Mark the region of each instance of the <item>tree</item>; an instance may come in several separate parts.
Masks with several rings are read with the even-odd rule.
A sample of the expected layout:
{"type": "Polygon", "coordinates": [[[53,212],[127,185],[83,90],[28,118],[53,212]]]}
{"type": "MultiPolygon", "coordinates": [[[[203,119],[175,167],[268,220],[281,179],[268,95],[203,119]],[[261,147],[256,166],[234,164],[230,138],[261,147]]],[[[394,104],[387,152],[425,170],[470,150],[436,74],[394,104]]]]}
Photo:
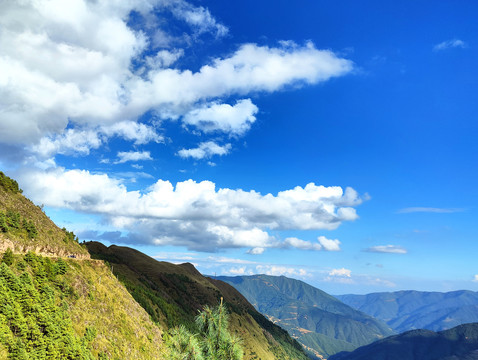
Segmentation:
{"type": "Polygon", "coordinates": [[[165,342],[170,350],[169,358],[172,360],[202,360],[204,359],[202,347],[197,335],[194,335],[189,332],[183,324],[179,326],[170,331],[170,335],[165,342]]]}
{"type": "Polygon", "coordinates": [[[8,247],[6,251],[4,254],[2,259],[2,263],[4,263],[9,266],[13,264],[13,251],[9,248],[8,247]]]}
{"type": "Polygon", "coordinates": [[[0,231],[3,232],[8,232],[9,230],[8,224],[7,222],[7,218],[5,214],[6,213],[0,212],[0,231]]]}
{"type": "Polygon", "coordinates": [[[221,297],[221,303],[215,308],[211,308],[206,305],[204,309],[196,318],[195,322],[200,334],[193,335],[183,326],[174,329],[170,332],[170,336],[166,342],[171,350],[171,358],[177,360],[200,360],[204,359],[213,360],[241,360],[243,356],[243,352],[241,344],[241,339],[229,333],[228,329],[229,321],[229,315],[221,297]]]}

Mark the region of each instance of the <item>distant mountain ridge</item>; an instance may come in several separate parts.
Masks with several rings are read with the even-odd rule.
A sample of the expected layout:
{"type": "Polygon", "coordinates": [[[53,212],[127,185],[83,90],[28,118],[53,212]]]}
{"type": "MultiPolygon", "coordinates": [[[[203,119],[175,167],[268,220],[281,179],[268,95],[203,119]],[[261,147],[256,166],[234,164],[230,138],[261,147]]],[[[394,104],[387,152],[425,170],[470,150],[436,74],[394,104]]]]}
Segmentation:
{"type": "Polygon", "coordinates": [[[440,332],[435,332],[428,330],[414,330],[390,337],[359,348],[352,352],[348,353],[339,353],[329,358],[329,360],[478,360],[478,323],[471,324],[466,324],[447,330],[440,332]]]}
{"type": "Polygon", "coordinates": [[[220,276],[216,278],[232,285],[254,305],[259,311],[284,328],[306,348],[311,356],[319,357],[327,357],[335,353],[346,350],[352,350],[358,347],[393,334],[392,330],[383,323],[345,304],[328,294],[301,281],[281,276],[256,275],[231,277],[220,276]]]}
{"type": "Polygon", "coordinates": [[[375,293],[364,295],[342,295],[336,296],[339,300],[352,307],[385,322],[393,329],[398,332],[402,332],[415,329],[426,329],[436,331],[446,330],[465,323],[478,322],[478,292],[464,290],[449,292],[432,292],[406,291],[375,293]]]}

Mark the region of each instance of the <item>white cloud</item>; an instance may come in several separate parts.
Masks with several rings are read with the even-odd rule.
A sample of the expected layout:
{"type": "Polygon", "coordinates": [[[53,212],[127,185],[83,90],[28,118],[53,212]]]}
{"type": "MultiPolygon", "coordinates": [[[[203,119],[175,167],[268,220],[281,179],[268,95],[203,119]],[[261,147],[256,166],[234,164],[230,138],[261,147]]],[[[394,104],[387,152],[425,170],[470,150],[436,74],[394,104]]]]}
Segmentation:
{"type": "Polygon", "coordinates": [[[152,160],[152,158],[149,151],[144,151],[140,152],[134,151],[130,151],[132,152],[118,152],[117,157],[118,155],[118,160],[114,163],[117,164],[124,163],[130,161],[135,161],[152,160]]]}
{"type": "Polygon", "coordinates": [[[82,0],[70,0],[67,5],[59,0],[39,0],[22,2],[11,1],[1,5],[0,32],[0,93],[0,143],[24,147],[44,158],[60,153],[83,155],[104,145],[111,136],[119,136],[136,144],[144,144],[151,141],[161,142],[162,138],[153,126],[136,123],[143,113],[150,112],[160,119],[183,119],[184,124],[195,127],[204,132],[219,131],[232,135],[243,135],[254,122],[258,109],[250,99],[237,100],[234,105],[221,104],[221,98],[239,96],[260,91],[274,92],[292,85],[315,84],[353,71],[353,63],[327,50],[319,50],[310,42],[302,46],[289,41],[274,47],[244,44],[228,56],[222,58],[216,57],[196,71],[170,68],[189,48],[170,47],[175,35],[166,33],[168,19],[162,10],[169,10],[175,17],[189,24],[192,32],[190,44],[200,35],[208,33],[218,37],[226,35],[229,29],[217,21],[206,8],[194,6],[182,0],[153,0],[113,2],[101,2],[82,0]],[[127,22],[132,11],[141,19],[134,28],[127,22]]]}
{"type": "Polygon", "coordinates": [[[169,50],[161,50],[157,52],[155,56],[145,56],[145,62],[148,68],[156,70],[160,68],[164,68],[168,67],[176,62],[180,58],[184,55],[184,50],[180,49],[175,49],[171,51],[169,50]]]}
{"type": "Polygon", "coordinates": [[[478,282],[478,274],[474,275],[474,276],[472,281],[477,282],[478,282]]]}
{"type": "MultiPolygon", "coordinates": [[[[327,251],[340,251],[340,241],[336,239],[327,239],[327,238],[323,236],[319,236],[318,240],[323,249],[327,251]]],[[[350,219],[352,218],[348,218],[346,219],[350,219]]]]}
{"type": "Polygon", "coordinates": [[[103,140],[96,131],[88,130],[81,131],[72,129],[68,129],[62,134],[53,138],[43,137],[38,144],[36,144],[30,148],[32,152],[43,158],[47,158],[57,154],[75,154],[88,155],[91,149],[98,149],[102,144],[103,140]]]}
{"type": "Polygon", "coordinates": [[[378,246],[374,246],[366,249],[365,251],[369,252],[382,253],[402,254],[406,254],[407,252],[408,251],[404,248],[400,246],[394,245],[382,245],[378,246]]]}
{"type": "MultiPolygon", "coordinates": [[[[173,186],[169,181],[159,180],[145,192],[129,191],[119,180],[110,178],[106,175],[92,174],[87,171],[57,169],[46,171],[23,170],[17,177],[26,194],[36,203],[42,203],[48,206],[69,209],[102,215],[111,225],[129,232],[128,239],[129,243],[144,242],[160,245],[172,245],[185,246],[195,250],[206,250],[237,247],[260,248],[280,247],[284,245],[268,233],[269,230],[302,230],[335,229],[344,221],[354,220],[349,217],[342,217],[341,208],[359,205],[362,200],[352,189],[344,190],[340,187],[323,187],[311,183],[302,188],[298,186],[293,189],[265,195],[252,191],[235,190],[226,188],[216,189],[215,184],[209,181],[196,182],[191,180],[180,182],[173,186]]],[[[330,240],[319,236],[319,244],[328,250],[338,250],[339,240],[330,240]]]]}
{"type": "Polygon", "coordinates": [[[322,250],[322,247],[319,243],[315,244],[308,241],[303,240],[293,237],[289,237],[284,240],[284,245],[295,248],[305,250],[318,250],[316,251],[322,250]]]}
{"type": "Polygon", "coordinates": [[[287,276],[302,277],[302,278],[310,276],[310,275],[305,269],[279,265],[256,265],[256,269],[258,273],[262,273],[267,275],[278,276],[287,276]]]}
{"type": "Polygon", "coordinates": [[[465,210],[461,208],[444,208],[424,207],[410,207],[408,208],[401,209],[397,212],[400,213],[414,213],[418,212],[431,213],[451,213],[462,212],[465,210]]]}
{"type": "Polygon", "coordinates": [[[234,267],[224,271],[224,274],[228,275],[237,276],[249,275],[253,275],[253,271],[252,270],[245,267],[234,267]]]}
{"type": "Polygon", "coordinates": [[[216,131],[220,131],[234,135],[242,135],[249,130],[252,124],[256,119],[254,115],[258,112],[257,106],[253,104],[250,99],[243,99],[245,100],[240,100],[234,105],[213,103],[201,108],[198,108],[191,111],[184,116],[183,121],[185,124],[193,126],[206,133],[216,131]]]}
{"type": "Polygon", "coordinates": [[[135,80],[131,87],[131,102],[128,107],[143,110],[153,107],[168,106],[179,115],[184,107],[197,102],[232,94],[240,95],[257,91],[272,92],[283,89],[286,85],[303,84],[313,84],[325,81],[332,77],[341,76],[350,72],[353,68],[352,62],[338,57],[329,50],[317,50],[311,42],[302,47],[296,46],[270,48],[253,44],[245,44],[229,57],[214,59],[211,64],[203,66],[198,72],[165,69],[149,72],[149,82],[135,80]]]}
{"type": "Polygon", "coordinates": [[[330,276],[335,276],[351,278],[351,270],[343,268],[339,269],[335,269],[331,270],[328,274],[330,276]]]}
{"type": "Polygon", "coordinates": [[[463,41],[459,39],[454,39],[450,40],[444,41],[438,44],[433,47],[434,51],[439,51],[448,49],[453,48],[466,48],[467,44],[463,41]]]}
{"type": "Polygon", "coordinates": [[[372,278],[368,279],[367,283],[372,285],[390,287],[388,288],[393,288],[397,286],[397,284],[391,281],[386,279],[375,278],[372,278]]]}
{"type": "Polygon", "coordinates": [[[265,248],[260,247],[256,247],[251,249],[246,253],[253,255],[258,255],[262,254],[265,250],[265,248]]]}
{"type": "Polygon", "coordinates": [[[330,282],[334,282],[348,284],[354,283],[353,278],[352,280],[351,270],[345,268],[342,268],[338,269],[333,269],[329,271],[327,275],[324,279],[324,281],[330,282]]]}
{"type": "Polygon", "coordinates": [[[121,121],[108,126],[104,126],[100,127],[99,132],[106,135],[108,137],[118,136],[126,140],[132,141],[136,145],[141,145],[146,144],[152,142],[159,143],[164,142],[164,137],[158,134],[156,130],[152,127],[148,125],[131,121],[121,121]]]}
{"type": "Polygon", "coordinates": [[[293,237],[286,238],[283,245],[287,247],[291,247],[303,250],[313,250],[318,251],[322,250],[329,251],[340,251],[340,241],[336,239],[332,240],[327,238],[323,236],[318,236],[318,243],[314,243],[293,237]]]}
{"type": "Polygon", "coordinates": [[[232,147],[231,144],[226,144],[221,146],[212,141],[207,141],[209,142],[204,142],[199,144],[198,148],[186,149],[182,149],[178,151],[177,155],[183,158],[191,158],[198,159],[209,158],[215,155],[222,156],[228,154],[232,147]]]}
{"type": "Polygon", "coordinates": [[[68,129],[61,134],[48,137],[41,138],[39,142],[28,149],[41,158],[47,158],[57,154],[80,155],[88,155],[92,149],[97,149],[105,143],[112,137],[118,136],[126,140],[131,141],[136,145],[146,144],[150,142],[154,142],[159,143],[164,141],[164,138],[160,135],[151,127],[147,125],[130,121],[123,121],[112,125],[82,130],[78,129],[68,129]]]}
{"type": "Polygon", "coordinates": [[[182,19],[195,28],[198,33],[210,32],[214,33],[216,37],[220,37],[225,36],[228,32],[228,28],[222,24],[218,23],[214,17],[211,14],[207,8],[201,7],[195,7],[183,0],[170,1],[171,10],[178,18],[182,19]]]}

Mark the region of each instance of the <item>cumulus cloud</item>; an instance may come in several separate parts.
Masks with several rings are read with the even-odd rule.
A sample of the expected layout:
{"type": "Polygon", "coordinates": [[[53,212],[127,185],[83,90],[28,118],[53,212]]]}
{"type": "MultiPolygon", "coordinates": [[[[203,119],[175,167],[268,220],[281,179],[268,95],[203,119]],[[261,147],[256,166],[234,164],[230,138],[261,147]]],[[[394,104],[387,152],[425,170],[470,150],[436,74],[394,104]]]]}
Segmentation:
{"type": "MultiPolygon", "coordinates": [[[[127,22],[132,11],[149,19],[162,15],[161,8],[168,8],[176,18],[184,20],[198,34],[209,32],[221,37],[227,33],[227,28],[216,21],[206,8],[194,6],[184,1],[98,2],[75,0],[66,5],[60,1],[41,0],[33,2],[9,2],[2,5],[0,44],[0,105],[2,109],[2,120],[0,124],[0,142],[11,144],[35,145],[45,137],[54,143],[45,145],[50,150],[68,148],[69,140],[61,138],[68,128],[84,132],[78,135],[91,137],[89,131],[101,132],[100,126],[114,125],[129,119],[134,122],[147,111],[154,110],[160,118],[175,119],[185,116],[185,121],[206,131],[215,129],[236,134],[243,134],[253,122],[257,108],[248,99],[239,101],[234,105],[220,104],[217,98],[259,91],[273,92],[293,84],[314,84],[351,72],[353,63],[337,56],[331,51],[318,49],[311,43],[301,46],[288,41],[274,47],[245,44],[225,58],[215,58],[197,71],[174,69],[169,67],[184,54],[185,49],[154,48],[154,35],[147,26],[138,29],[127,22]]],[[[69,148],[86,154],[86,149],[72,144],[69,148]]],[[[96,140],[83,143],[94,147],[103,142],[96,140]]],[[[118,131],[117,135],[128,137],[129,132],[118,131]]],[[[160,24],[167,19],[156,19],[154,25],[160,24]]],[[[67,133],[65,137],[72,137],[73,133],[67,133]]]]}
{"type": "Polygon", "coordinates": [[[400,213],[414,213],[418,212],[431,213],[451,213],[462,212],[465,210],[461,208],[444,208],[424,207],[410,207],[408,208],[401,209],[397,212],[400,213]]]}
{"type": "Polygon", "coordinates": [[[221,131],[233,135],[242,135],[249,130],[252,124],[256,119],[254,115],[258,112],[257,106],[253,104],[250,99],[239,100],[234,106],[226,104],[211,103],[204,107],[195,109],[186,114],[183,119],[184,124],[193,126],[206,133],[217,131],[221,131]]]}
{"type": "Polygon", "coordinates": [[[304,250],[322,250],[322,247],[319,243],[315,244],[308,241],[303,240],[293,237],[289,237],[284,240],[284,245],[286,246],[304,250]]]}
{"type": "Polygon", "coordinates": [[[149,151],[144,151],[140,152],[136,151],[131,151],[129,152],[118,152],[117,157],[118,155],[118,159],[115,163],[115,164],[119,164],[124,163],[130,161],[137,161],[152,160],[152,158],[149,151]]]}
{"type": "Polygon", "coordinates": [[[345,268],[341,268],[339,269],[333,269],[329,271],[327,275],[324,279],[324,281],[333,282],[343,283],[346,284],[350,284],[354,282],[352,278],[351,271],[351,270],[345,268]]]}
{"type": "Polygon", "coordinates": [[[335,276],[346,277],[350,278],[351,276],[351,270],[345,269],[346,268],[343,268],[339,269],[334,269],[330,271],[328,275],[331,276],[335,276]]]}
{"type": "Polygon", "coordinates": [[[217,21],[205,7],[196,7],[182,0],[176,0],[174,1],[169,1],[169,5],[171,10],[177,17],[182,19],[195,28],[196,32],[200,33],[209,32],[213,32],[218,37],[225,36],[229,31],[227,27],[217,21]]]}
{"type": "MultiPolygon", "coordinates": [[[[184,126],[193,128],[206,135],[219,131],[233,137],[243,136],[256,120],[258,109],[251,99],[242,97],[259,92],[274,92],[293,86],[318,83],[352,72],[354,64],[328,50],[318,50],[312,42],[301,45],[288,41],[281,42],[276,46],[260,46],[252,43],[240,45],[235,51],[223,57],[208,57],[209,61],[195,71],[175,65],[186,53],[199,37],[208,34],[218,39],[228,34],[228,28],[215,19],[207,8],[193,5],[183,0],[154,0],[115,2],[100,2],[84,0],[71,0],[67,6],[59,0],[22,1],[1,4],[0,71],[0,145],[15,147],[18,158],[34,155],[44,162],[53,160],[56,154],[83,156],[105,145],[112,136],[120,137],[137,145],[163,141],[163,136],[158,134],[159,120],[178,120],[184,126]],[[187,25],[179,42],[168,24],[171,16],[187,25]],[[143,114],[153,114],[157,121],[147,125],[140,122],[143,114]],[[224,98],[232,98],[232,104],[221,103],[224,98]]],[[[184,149],[183,154],[194,157],[204,153],[197,149],[184,149]]],[[[11,156],[0,154],[4,160],[10,160],[11,156]]]]}
{"type": "Polygon", "coordinates": [[[313,250],[318,251],[322,250],[329,251],[340,251],[340,241],[336,239],[332,240],[328,239],[324,236],[318,236],[318,242],[314,243],[293,237],[286,238],[284,241],[284,246],[289,247],[305,250],[313,250]]]}
{"type": "Polygon", "coordinates": [[[474,275],[474,276],[472,281],[477,282],[478,282],[478,274],[474,275]]]}
{"type": "Polygon", "coordinates": [[[326,237],[322,236],[321,235],[318,239],[319,242],[323,249],[327,251],[340,251],[340,241],[336,239],[327,239],[326,237]]]}
{"type": "Polygon", "coordinates": [[[227,275],[238,276],[249,275],[253,275],[253,271],[252,270],[247,268],[248,267],[233,267],[223,272],[227,275]]]}
{"type": "Polygon", "coordinates": [[[168,67],[173,64],[184,55],[184,50],[180,49],[175,49],[171,51],[169,50],[161,50],[157,52],[154,56],[146,56],[145,59],[146,66],[150,69],[156,70],[160,68],[164,68],[168,67]]]}
{"type": "Polygon", "coordinates": [[[177,155],[183,158],[189,158],[200,159],[209,158],[215,155],[219,155],[220,156],[228,154],[232,147],[231,144],[226,144],[221,146],[212,141],[207,141],[209,142],[204,142],[199,144],[198,148],[186,149],[182,149],[178,151],[177,155]]]}
{"type": "Polygon", "coordinates": [[[133,142],[136,146],[153,142],[159,143],[164,141],[164,137],[158,134],[155,129],[148,125],[131,121],[122,121],[109,126],[103,126],[96,128],[82,130],[78,129],[68,129],[63,133],[40,139],[39,143],[32,145],[28,150],[42,158],[47,158],[56,154],[79,155],[88,155],[92,149],[97,149],[108,141],[110,137],[118,136],[124,139],[133,142]]]}
{"type": "MultiPolygon", "coordinates": [[[[344,191],[341,187],[326,187],[310,183],[303,187],[298,186],[293,189],[263,195],[255,191],[244,191],[240,189],[216,188],[215,183],[208,181],[197,182],[190,180],[178,183],[174,186],[169,181],[159,180],[145,192],[129,191],[120,180],[111,178],[103,174],[95,174],[85,171],[56,168],[45,172],[29,170],[18,174],[17,178],[25,192],[34,202],[53,207],[69,209],[102,215],[114,227],[127,230],[129,243],[140,242],[161,245],[173,245],[184,246],[196,250],[213,250],[221,248],[245,247],[250,249],[259,248],[283,247],[282,243],[269,234],[268,230],[305,230],[336,229],[344,221],[350,221],[358,218],[353,207],[359,205],[362,200],[353,189],[348,188],[344,191]],[[345,217],[342,209],[348,209],[345,217]],[[352,211],[356,216],[351,217],[352,211]]],[[[318,242],[324,250],[339,250],[339,241],[319,237],[318,242]]]]}
{"type": "Polygon", "coordinates": [[[382,253],[401,254],[406,254],[407,250],[404,248],[400,246],[394,245],[382,245],[378,246],[374,246],[366,249],[365,251],[368,252],[382,253]]]}
{"type": "Polygon", "coordinates": [[[256,268],[257,272],[268,275],[279,276],[289,276],[306,277],[311,275],[305,270],[306,269],[279,265],[257,265],[256,268]]]}
{"type": "Polygon", "coordinates": [[[262,254],[265,250],[265,248],[260,247],[257,247],[253,248],[247,251],[248,254],[254,255],[258,255],[262,254]]]}
{"type": "Polygon", "coordinates": [[[439,51],[448,49],[453,48],[466,48],[467,44],[463,41],[459,39],[454,39],[450,40],[447,40],[435,45],[433,48],[434,51],[439,51]]]}

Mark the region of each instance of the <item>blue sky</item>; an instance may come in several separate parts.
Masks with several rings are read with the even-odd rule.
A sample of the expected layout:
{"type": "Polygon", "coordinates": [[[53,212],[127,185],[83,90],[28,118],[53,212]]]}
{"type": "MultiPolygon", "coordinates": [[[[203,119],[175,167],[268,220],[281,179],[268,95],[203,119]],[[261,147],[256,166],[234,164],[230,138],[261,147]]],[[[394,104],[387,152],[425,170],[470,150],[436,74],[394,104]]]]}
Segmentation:
{"type": "Polygon", "coordinates": [[[331,293],[360,293],[408,289],[446,291],[460,289],[478,290],[476,209],[478,174],[477,115],[478,111],[477,22],[478,5],[473,2],[437,1],[367,1],[363,2],[303,1],[221,1],[149,0],[100,3],[76,0],[67,3],[59,1],[11,2],[0,7],[0,167],[18,180],[26,195],[40,205],[53,220],[78,234],[81,239],[134,247],[161,260],[194,263],[202,273],[228,275],[267,273],[301,279],[331,293]]]}

